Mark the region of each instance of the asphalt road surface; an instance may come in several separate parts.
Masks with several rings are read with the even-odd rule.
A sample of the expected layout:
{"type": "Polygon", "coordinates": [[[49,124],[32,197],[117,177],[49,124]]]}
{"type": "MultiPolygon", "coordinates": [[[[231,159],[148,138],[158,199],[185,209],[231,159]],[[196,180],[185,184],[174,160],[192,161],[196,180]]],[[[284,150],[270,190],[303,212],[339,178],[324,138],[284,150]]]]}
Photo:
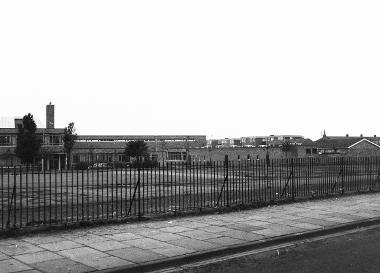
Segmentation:
{"type": "Polygon", "coordinates": [[[346,273],[350,272],[361,273],[365,272],[372,273],[380,272],[380,225],[374,228],[360,229],[353,233],[346,233],[327,238],[320,238],[296,243],[283,248],[275,248],[259,253],[255,253],[237,257],[219,259],[213,261],[184,266],[180,269],[170,271],[173,272],[203,273],[220,272],[231,272],[236,273],[245,272],[249,273],[262,272],[284,272],[288,273],[293,272],[324,272],[342,272],[346,273]]]}

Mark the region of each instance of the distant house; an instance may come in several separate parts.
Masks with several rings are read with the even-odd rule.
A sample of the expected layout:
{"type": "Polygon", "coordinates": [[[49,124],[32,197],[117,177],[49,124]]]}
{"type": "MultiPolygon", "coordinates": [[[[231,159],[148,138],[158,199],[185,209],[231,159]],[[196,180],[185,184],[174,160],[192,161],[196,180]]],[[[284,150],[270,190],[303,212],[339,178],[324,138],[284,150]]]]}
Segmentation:
{"type": "Polygon", "coordinates": [[[360,136],[361,137],[340,136],[328,136],[324,135],[322,138],[314,142],[314,145],[317,150],[319,155],[324,156],[346,156],[359,157],[376,156],[380,156],[380,138],[375,136],[373,137],[366,137],[360,136]]]}

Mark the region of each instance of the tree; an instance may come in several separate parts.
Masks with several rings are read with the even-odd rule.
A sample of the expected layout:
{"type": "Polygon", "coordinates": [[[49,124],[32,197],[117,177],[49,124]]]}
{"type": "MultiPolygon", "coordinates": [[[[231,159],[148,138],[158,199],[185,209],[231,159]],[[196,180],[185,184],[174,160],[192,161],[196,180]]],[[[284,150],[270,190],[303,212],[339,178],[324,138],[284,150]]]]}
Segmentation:
{"type": "Polygon", "coordinates": [[[77,140],[77,135],[75,131],[74,122],[70,122],[67,127],[64,128],[64,134],[63,138],[64,148],[66,155],[66,164],[67,168],[71,169],[71,154],[76,138],[77,140]]]}
{"type": "Polygon", "coordinates": [[[17,137],[17,144],[15,152],[20,159],[23,164],[31,164],[35,163],[35,160],[38,156],[40,151],[41,143],[41,139],[38,138],[36,134],[37,127],[32,115],[29,113],[23,117],[23,126],[19,128],[19,131],[17,137]]]}
{"type": "Polygon", "coordinates": [[[142,159],[148,155],[148,148],[145,142],[141,140],[136,140],[138,141],[132,141],[128,142],[127,147],[126,145],[125,153],[127,157],[134,157],[136,158],[138,163],[140,163],[142,159]]]}
{"type": "Polygon", "coordinates": [[[282,145],[282,151],[285,152],[286,156],[287,157],[288,157],[288,153],[290,152],[294,152],[295,150],[295,146],[288,141],[285,141],[282,145]]]}

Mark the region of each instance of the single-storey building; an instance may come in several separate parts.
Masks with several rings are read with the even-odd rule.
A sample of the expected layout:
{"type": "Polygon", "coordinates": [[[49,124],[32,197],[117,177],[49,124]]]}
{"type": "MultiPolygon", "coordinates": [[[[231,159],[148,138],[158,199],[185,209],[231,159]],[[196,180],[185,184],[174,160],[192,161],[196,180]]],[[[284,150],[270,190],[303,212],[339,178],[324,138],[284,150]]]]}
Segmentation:
{"type": "Polygon", "coordinates": [[[328,136],[324,135],[322,138],[314,142],[315,149],[317,149],[319,156],[340,156],[357,157],[380,156],[380,138],[375,136],[373,137],[367,137],[359,136],[361,137],[339,136],[328,136]]]}

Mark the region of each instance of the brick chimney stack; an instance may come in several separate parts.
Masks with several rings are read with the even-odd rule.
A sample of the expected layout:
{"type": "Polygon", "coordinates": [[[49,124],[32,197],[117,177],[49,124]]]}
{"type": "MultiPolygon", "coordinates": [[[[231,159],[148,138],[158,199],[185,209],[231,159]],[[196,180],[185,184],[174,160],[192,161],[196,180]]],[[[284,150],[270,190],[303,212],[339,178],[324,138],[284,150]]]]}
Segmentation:
{"type": "Polygon", "coordinates": [[[54,129],[54,105],[50,104],[52,103],[50,101],[49,105],[46,105],[46,128],[49,129],[54,129]]]}

